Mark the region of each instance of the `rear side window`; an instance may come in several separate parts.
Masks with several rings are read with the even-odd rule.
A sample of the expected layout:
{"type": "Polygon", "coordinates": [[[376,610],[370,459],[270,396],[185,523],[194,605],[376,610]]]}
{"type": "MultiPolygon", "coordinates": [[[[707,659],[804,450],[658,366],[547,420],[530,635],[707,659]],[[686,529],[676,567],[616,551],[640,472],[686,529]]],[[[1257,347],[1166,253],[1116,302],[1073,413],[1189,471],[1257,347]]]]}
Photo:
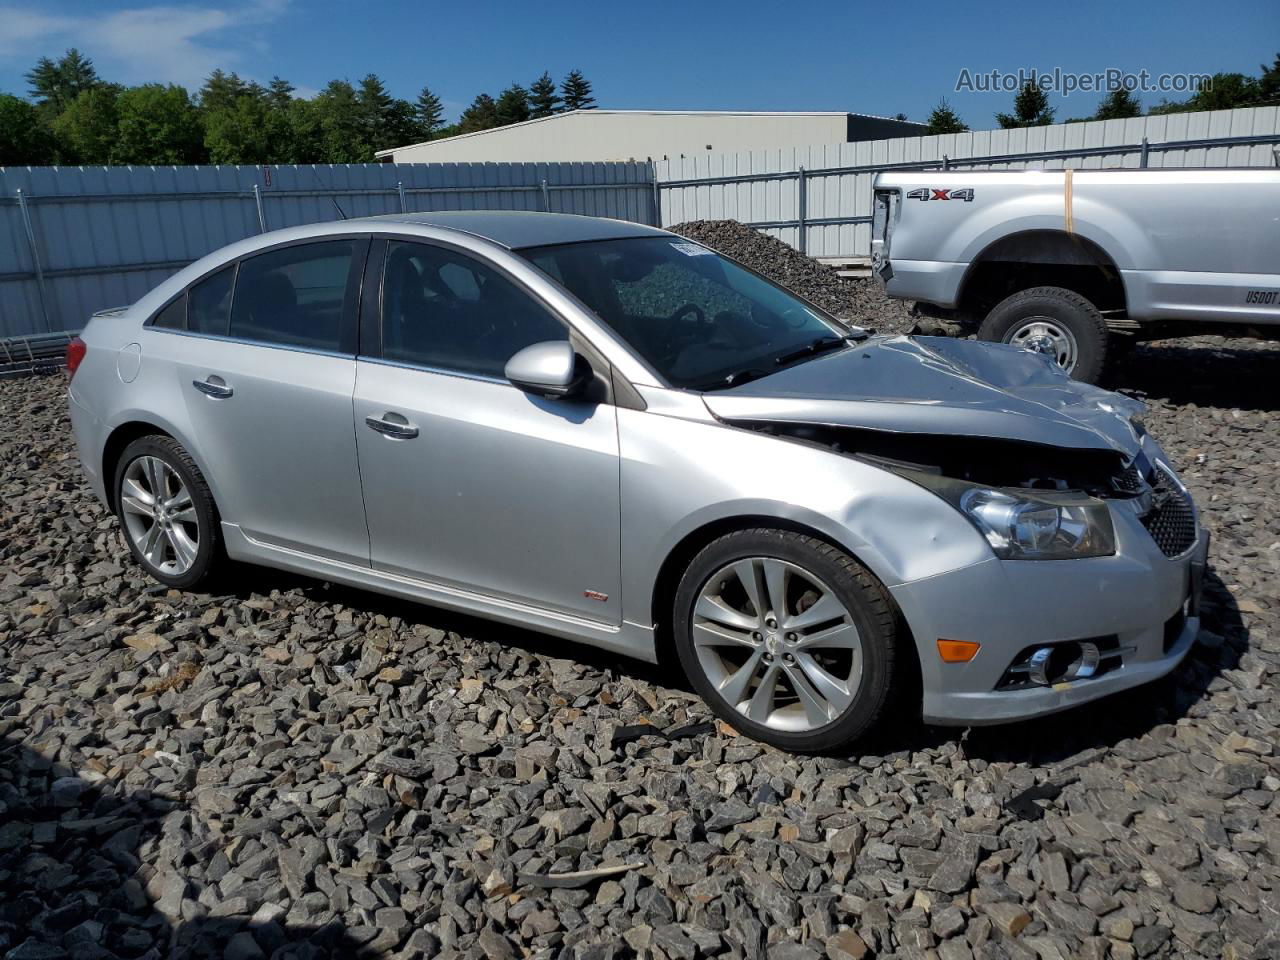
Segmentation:
{"type": "Polygon", "coordinates": [[[231,305],[233,281],[235,276],[235,266],[231,265],[193,285],[188,291],[187,329],[193,332],[220,335],[227,333],[231,305]]]}
{"type": "Polygon", "coordinates": [[[156,316],[153,322],[153,326],[169,329],[186,330],[187,300],[185,292],[166,307],[156,316]]]}
{"type": "Polygon", "coordinates": [[[249,258],[241,262],[236,280],[230,327],[230,336],[261,342],[337,352],[341,349],[343,320],[354,270],[356,240],[340,240],[296,245],[249,258]]]}
{"type": "Polygon", "coordinates": [[[568,339],[567,328],[539,302],[493,268],[476,259],[450,250],[412,242],[391,242],[388,247],[383,286],[383,321],[382,354],[384,358],[448,371],[502,378],[507,361],[519,350],[535,342],[568,339]]]}

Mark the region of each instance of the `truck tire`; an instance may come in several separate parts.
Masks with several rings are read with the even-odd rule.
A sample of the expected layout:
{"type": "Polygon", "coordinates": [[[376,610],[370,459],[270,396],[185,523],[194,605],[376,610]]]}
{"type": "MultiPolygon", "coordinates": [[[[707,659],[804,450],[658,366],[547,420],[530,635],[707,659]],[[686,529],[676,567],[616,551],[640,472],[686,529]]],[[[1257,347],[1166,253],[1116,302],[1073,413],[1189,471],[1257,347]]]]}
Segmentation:
{"type": "Polygon", "coordinates": [[[1105,321],[1093,303],[1079,294],[1064,288],[1045,286],[1027,289],[1011,295],[993,308],[979,327],[978,335],[981,340],[1008,343],[1051,355],[1065,371],[1075,379],[1088,383],[1098,383],[1106,364],[1109,335],[1105,321]]]}

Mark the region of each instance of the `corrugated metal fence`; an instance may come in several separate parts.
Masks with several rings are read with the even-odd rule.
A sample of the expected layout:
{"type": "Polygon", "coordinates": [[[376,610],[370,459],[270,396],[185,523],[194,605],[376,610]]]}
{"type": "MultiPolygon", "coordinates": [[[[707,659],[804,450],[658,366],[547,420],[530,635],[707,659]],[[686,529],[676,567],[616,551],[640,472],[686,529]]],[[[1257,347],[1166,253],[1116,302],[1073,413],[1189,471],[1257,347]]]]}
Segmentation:
{"type": "Polygon", "coordinates": [[[184,265],[221,246],[265,230],[338,218],[335,200],[348,217],[412,211],[460,209],[545,210],[656,223],[652,168],[645,162],[537,164],[454,164],[297,166],[0,168],[0,338],[78,329],[94,310],[130,303],[184,265]]]}
{"type": "Polygon", "coordinates": [[[866,257],[869,253],[873,178],[877,171],[892,169],[1060,168],[1254,166],[1274,166],[1280,141],[1280,107],[1265,107],[1001,130],[681,158],[656,162],[662,226],[698,219],[734,219],[753,225],[818,258],[866,257]]]}

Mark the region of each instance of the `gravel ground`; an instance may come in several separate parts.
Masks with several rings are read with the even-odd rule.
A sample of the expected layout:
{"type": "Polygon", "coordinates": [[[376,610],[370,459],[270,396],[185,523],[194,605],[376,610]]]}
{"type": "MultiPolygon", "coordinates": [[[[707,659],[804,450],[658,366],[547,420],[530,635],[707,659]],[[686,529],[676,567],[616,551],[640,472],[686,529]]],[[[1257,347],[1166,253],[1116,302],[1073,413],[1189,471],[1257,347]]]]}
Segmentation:
{"type": "Polygon", "coordinates": [[[672,231],[699,242],[731,257],[800,295],[839,318],[873,328],[880,333],[905,333],[915,325],[916,319],[909,315],[909,303],[885,297],[873,279],[843,278],[834,270],[800,253],[786,243],[732,220],[717,221],[692,221],[669,227],[672,231]]]}
{"type": "Polygon", "coordinates": [[[223,596],[174,593],[140,577],[109,518],[81,482],[64,408],[62,376],[0,381],[0,958],[431,956],[513,960],[520,957],[970,958],[1280,957],[1280,702],[1280,420],[1275,415],[1280,349],[1206,338],[1138,347],[1120,373],[1153,400],[1148,426],[1165,440],[1215,535],[1204,634],[1171,681],[1053,718],[1006,728],[960,731],[904,726],[849,757],[793,757],[733,735],[668,674],[526,632],[264,570],[245,570],[223,596]]]}

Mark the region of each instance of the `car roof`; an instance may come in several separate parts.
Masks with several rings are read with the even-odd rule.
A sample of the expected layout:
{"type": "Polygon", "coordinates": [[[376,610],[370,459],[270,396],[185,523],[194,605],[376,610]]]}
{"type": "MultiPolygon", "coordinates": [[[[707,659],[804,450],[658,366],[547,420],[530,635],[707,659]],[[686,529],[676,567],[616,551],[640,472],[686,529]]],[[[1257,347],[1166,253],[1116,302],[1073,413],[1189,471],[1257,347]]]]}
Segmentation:
{"type": "Polygon", "coordinates": [[[579,215],[522,211],[438,211],[430,212],[394,214],[363,218],[356,222],[408,223],[456,230],[484,238],[511,249],[588,241],[650,236],[668,236],[667,231],[627,221],[579,215]]]}

